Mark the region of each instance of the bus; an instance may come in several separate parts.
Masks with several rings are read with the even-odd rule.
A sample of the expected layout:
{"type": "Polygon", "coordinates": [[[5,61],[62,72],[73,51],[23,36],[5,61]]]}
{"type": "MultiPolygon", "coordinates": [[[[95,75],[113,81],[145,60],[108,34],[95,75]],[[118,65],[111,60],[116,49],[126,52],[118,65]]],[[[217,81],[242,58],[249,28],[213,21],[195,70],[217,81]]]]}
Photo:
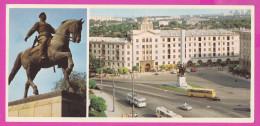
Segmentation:
{"type": "Polygon", "coordinates": [[[200,97],[214,98],[216,96],[216,92],[215,94],[214,89],[210,89],[196,88],[191,88],[187,90],[187,96],[193,97],[191,96],[200,97]]]}
{"type": "Polygon", "coordinates": [[[163,107],[157,107],[156,110],[156,116],[159,118],[182,118],[182,116],[175,113],[174,112],[167,109],[163,107]]]}
{"type": "Polygon", "coordinates": [[[142,97],[135,95],[137,94],[132,95],[132,94],[130,91],[127,95],[127,101],[131,104],[135,103],[134,104],[135,106],[140,107],[145,107],[146,105],[146,99],[142,97]],[[134,96],[134,102],[132,102],[132,96],[134,96]]]}

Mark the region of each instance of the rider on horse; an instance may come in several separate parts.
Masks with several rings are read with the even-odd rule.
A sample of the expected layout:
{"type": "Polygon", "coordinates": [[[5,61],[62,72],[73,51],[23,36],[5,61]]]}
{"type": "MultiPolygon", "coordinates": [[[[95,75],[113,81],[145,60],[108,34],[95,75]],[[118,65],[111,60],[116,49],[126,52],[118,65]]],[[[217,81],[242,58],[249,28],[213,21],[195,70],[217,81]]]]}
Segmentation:
{"type": "MultiPolygon", "coordinates": [[[[40,59],[42,60],[46,58],[47,54],[46,55],[47,49],[47,45],[48,41],[52,38],[52,35],[50,35],[55,33],[55,32],[54,28],[49,24],[45,22],[47,18],[45,13],[43,12],[39,15],[40,21],[35,23],[33,27],[30,29],[25,38],[25,40],[26,42],[28,38],[36,31],[37,31],[39,35],[38,36],[38,40],[39,50],[41,58],[40,59]]],[[[35,52],[33,51],[33,49],[31,53],[35,52]]],[[[37,51],[36,49],[35,51],[37,51]]]]}

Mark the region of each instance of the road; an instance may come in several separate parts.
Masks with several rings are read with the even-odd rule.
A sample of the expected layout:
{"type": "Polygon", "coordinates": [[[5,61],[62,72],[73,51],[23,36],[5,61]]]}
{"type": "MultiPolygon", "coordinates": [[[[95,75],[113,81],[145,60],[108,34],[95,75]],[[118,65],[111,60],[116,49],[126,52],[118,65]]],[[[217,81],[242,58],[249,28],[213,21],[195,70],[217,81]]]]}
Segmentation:
{"type": "MultiPolygon", "coordinates": [[[[248,95],[250,91],[250,85],[248,82],[238,78],[238,84],[232,86],[233,82],[226,85],[225,84],[234,78],[231,76],[227,76],[222,73],[217,72],[213,73],[209,70],[203,71],[203,69],[197,73],[193,73],[187,74],[187,80],[199,83],[204,82],[201,86],[210,87],[214,87],[222,98],[220,102],[215,101],[211,101],[205,98],[188,97],[184,94],[179,93],[157,88],[152,87],[150,83],[144,83],[149,81],[148,77],[153,75],[143,76],[142,79],[138,79],[134,82],[135,86],[135,92],[139,95],[147,99],[147,106],[143,108],[135,108],[135,112],[137,112],[139,117],[155,117],[155,107],[162,106],[167,108],[186,118],[199,117],[215,117],[222,118],[220,117],[245,118],[250,117],[249,107],[250,95],[248,95]],[[190,111],[179,110],[178,106],[185,103],[185,102],[194,108],[190,111]],[[200,72],[205,73],[201,76],[200,72]],[[216,78],[221,77],[225,79],[216,78]]],[[[120,109],[125,112],[124,114],[132,112],[132,105],[128,104],[126,98],[126,94],[132,90],[132,83],[128,81],[115,81],[116,89],[116,102],[120,109]]],[[[107,93],[112,95],[112,80],[103,80],[103,91],[107,93]]],[[[166,79],[168,75],[163,75],[164,79],[163,84],[171,82],[166,79]]],[[[101,83],[98,80],[97,83],[101,83]]],[[[112,102],[111,100],[106,102],[112,102]]],[[[154,84],[159,84],[155,82],[154,84]]],[[[158,76],[158,78],[162,78],[158,76]]]]}

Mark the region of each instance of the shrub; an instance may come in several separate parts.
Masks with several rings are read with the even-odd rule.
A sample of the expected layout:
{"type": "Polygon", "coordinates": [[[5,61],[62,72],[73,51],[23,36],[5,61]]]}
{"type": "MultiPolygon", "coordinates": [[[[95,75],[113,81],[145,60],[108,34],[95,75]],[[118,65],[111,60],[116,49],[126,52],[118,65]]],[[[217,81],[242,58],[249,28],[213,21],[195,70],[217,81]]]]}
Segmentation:
{"type": "Polygon", "coordinates": [[[196,67],[200,66],[200,64],[198,63],[196,63],[195,66],[196,67]]]}
{"type": "Polygon", "coordinates": [[[171,69],[175,67],[174,66],[173,64],[169,64],[168,67],[169,68],[171,69]]]}
{"type": "Polygon", "coordinates": [[[107,105],[105,100],[101,97],[94,97],[96,98],[92,98],[91,102],[91,106],[98,112],[98,117],[100,117],[100,113],[105,111],[107,109],[107,105]]]}
{"type": "MultiPolygon", "coordinates": [[[[100,71],[101,73],[101,69],[99,68],[97,68],[96,71],[98,74],[101,74],[100,71]]],[[[104,73],[103,70],[102,68],[102,73],[104,73]]]]}
{"type": "Polygon", "coordinates": [[[166,65],[161,65],[160,67],[161,69],[165,69],[166,67],[166,65]]]}
{"type": "Polygon", "coordinates": [[[107,70],[109,74],[115,74],[116,73],[115,69],[108,68],[108,70],[107,70]]]}
{"type": "Polygon", "coordinates": [[[96,82],[93,80],[89,79],[89,88],[92,89],[96,87],[96,82]]]}
{"type": "Polygon", "coordinates": [[[127,68],[123,67],[121,68],[120,69],[120,73],[127,73],[129,70],[127,68]]]}
{"type": "Polygon", "coordinates": [[[139,71],[139,66],[133,66],[133,71],[139,71]]]}

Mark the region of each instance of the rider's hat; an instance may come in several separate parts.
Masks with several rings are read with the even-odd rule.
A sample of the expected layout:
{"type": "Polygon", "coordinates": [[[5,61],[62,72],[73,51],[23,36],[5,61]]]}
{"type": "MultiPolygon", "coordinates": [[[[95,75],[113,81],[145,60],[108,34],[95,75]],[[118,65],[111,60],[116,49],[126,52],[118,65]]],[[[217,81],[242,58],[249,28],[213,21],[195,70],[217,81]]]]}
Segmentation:
{"type": "Polygon", "coordinates": [[[41,14],[40,12],[39,18],[44,15],[46,16],[46,15],[43,11],[41,14]]]}

